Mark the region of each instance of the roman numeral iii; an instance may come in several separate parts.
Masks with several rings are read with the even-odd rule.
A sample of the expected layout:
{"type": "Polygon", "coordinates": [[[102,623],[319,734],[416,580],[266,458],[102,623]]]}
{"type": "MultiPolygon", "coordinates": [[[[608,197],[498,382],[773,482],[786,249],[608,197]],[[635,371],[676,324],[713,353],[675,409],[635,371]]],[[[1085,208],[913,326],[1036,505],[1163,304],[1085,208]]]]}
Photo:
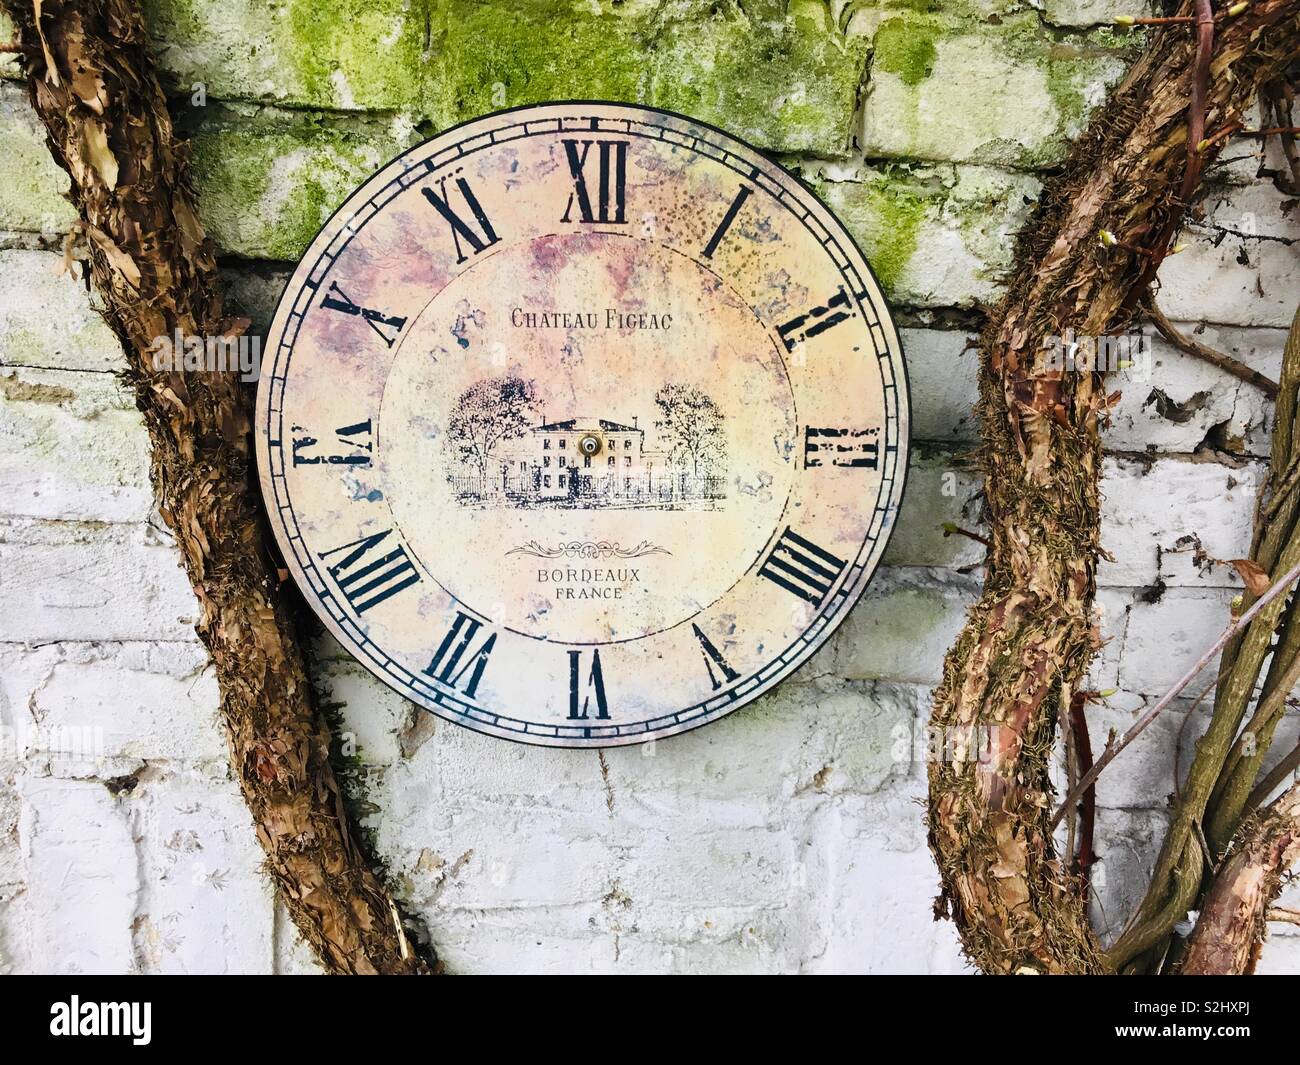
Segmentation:
{"type": "Polygon", "coordinates": [[[292,451],[292,466],[325,464],[336,465],[367,465],[371,462],[373,441],[371,420],[367,419],[363,422],[336,428],[336,442],[342,450],[338,453],[322,455],[308,453],[319,443],[316,438],[307,434],[301,426],[293,426],[292,451]]]}
{"type": "Polygon", "coordinates": [[[805,432],[804,468],[814,468],[826,466],[878,469],[878,428],[858,430],[806,427],[805,432]]]}
{"type": "Polygon", "coordinates": [[[794,532],[787,526],[759,570],[759,574],[787,591],[819,608],[837,579],[848,565],[843,560],[794,532]]]}
{"type": "Polygon", "coordinates": [[[603,678],[603,674],[598,650],[593,650],[590,670],[585,683],[590,691],[584,694],[582,690],[582,651],[571,649],[568,653],[570,669],[569,700],[568,720],[588,720],[593,698],[596,719],[607,721],[610,717],[603,678]]]}
{"type": "Polygon", "coordinates": [[[366,322],[375,333],[391,348],[407,321],[405,317],[385,314],[380,311],[358,305],[334,282],[332,282],[322,300],[321,306],[347,315],[355,316],[366,322]]]}
{"type": "Polygon", "coordinates": [[[424,673],[450,687],[458,687],[467,672],[470,677],[462,690],[470,698],[474,698],[496,640],[496,633],[490,633],[476,652],[471,653],[471,644],[482,625],[480,621],[458,611],[454,623],[439,646],[424,673]]]}
{"type": "Polygon", "coordinates": [[[854,316],[850,298],[843,286],[839,286],[824,306],[817,306],[778,327],[778,331],[788,351],[792,352],[800,343],[810,340],[854,316]]]}
{"type": "Polygon", "coordinates": [[[420,191],[435,208],[451,228],[458,264],[463,263],[468,259],[461,242],[468,246],[471,254],[476,255],[498,242],[500,238],[467,181],[462,177],[456,177],[454,183],[464,203],[477,225],[477,230],[466,221],[451,205],[451,197],[447,190],[447,178],[440,179],[438,192],[427,186],[420,191]]]}
{"type": "Polygon", "coordinates": [[[624,141],[563,139],[563,143],[574,188],[570,196],[562,221],[569,223],[575,203],[579,213],[578,222],[589,224],[624,224],[626,220],[626,165],[628,144],[624,141]],[[597,196],[593,207],[587,167],[592,146],[597,148],[596,159],[597,179],[596,184],[597,196]]]}
{"type": "Polygon", "coordinates": [[[341,559],[327,566],[344,597],[358,615],[382,603],[404,589],[419,582],[421,578],[409,558],[403,545],[392,548],[385,544],[383,550],[375,552],[391,533],[392,529],[367,536],[318,555],[323,561],[346,552],[341,559]]]}

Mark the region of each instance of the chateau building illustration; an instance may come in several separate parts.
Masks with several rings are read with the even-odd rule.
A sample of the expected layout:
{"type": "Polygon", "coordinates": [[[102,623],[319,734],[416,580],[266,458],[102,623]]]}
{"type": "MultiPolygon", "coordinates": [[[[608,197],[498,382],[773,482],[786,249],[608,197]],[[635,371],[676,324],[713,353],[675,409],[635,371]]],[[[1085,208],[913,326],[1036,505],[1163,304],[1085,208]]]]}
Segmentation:
{"type": "Polygon", "coordinates": [[[512,397],[509,379],[475,385],[465,393],[448,433],[456,455],[447,477],[462,505],[501,507],[573,506],[585,508],[643,506],[674,509],[712,505],[725,497],[723,417],[712,400],[697,391],[666,386],[655,398],[663,415],[650,437],[637,416],[630,424],[609,418],[579,417],[528,424],[521,410],[498,409],[493,416],[481,408],[483,384],[508,408],[512,397]],[[462,416],[466,410],[478,407],[477,416],[462,416]],[[508,423],[492,429],[492,417],[508,423]]]}

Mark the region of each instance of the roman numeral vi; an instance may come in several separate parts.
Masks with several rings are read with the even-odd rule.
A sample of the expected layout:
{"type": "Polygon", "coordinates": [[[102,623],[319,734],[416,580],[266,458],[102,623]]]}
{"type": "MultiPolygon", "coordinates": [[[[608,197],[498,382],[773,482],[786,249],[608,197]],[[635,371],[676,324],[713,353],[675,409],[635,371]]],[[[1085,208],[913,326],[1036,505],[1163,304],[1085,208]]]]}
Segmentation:
{"type": "Polygon", "coordinates": [[[590,697],[594,695],[597,720],[606,720],[610,718],[601,665],[598,650],[593,650],[591,667],[587,680],[590,690],[590,694],[583,694],[581,679],[581,651],[571,649],[568,653],[570,669],[569,702],[568,720],[588,720],[591,703],[590,697]]]}

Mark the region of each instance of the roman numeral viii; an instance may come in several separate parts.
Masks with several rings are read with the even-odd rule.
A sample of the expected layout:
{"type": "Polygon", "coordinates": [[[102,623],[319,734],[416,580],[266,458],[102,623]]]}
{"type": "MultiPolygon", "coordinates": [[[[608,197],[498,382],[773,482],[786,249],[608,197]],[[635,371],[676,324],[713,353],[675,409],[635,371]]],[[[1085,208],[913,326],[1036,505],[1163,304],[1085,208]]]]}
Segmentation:
{"type": "Polygon", "coordinates": [[[461,242],[469,247],[470,253],[476,255],[499,241],[499,237],[483,208],[466,180],[458,175],[454,183],[469,213],[477,224],[477,230],[451,206],[451,197],[447,190],[447,178],[439,179],[439,193],[426,185],[420,191],[435,208],[451,228],[458,264],[468,260],[461,242]]]}
{"type": "Polygon", "coordinates": [[[582,651],[571,649],[568,653],[570,667],[569,702],[568,720],[588,720],[591,707],[591,697],[594,696],[595,718],[607,721],[610,717],[598,650],[593,650],[591,666],[586,682],[590,692],[584,694],[582,690],[582,651]]]}
{"type": "Polygon", "coordinates": [[[293,426],[294,435],[292,439],[292,466],[323,464],[342,465],[369,465],[372,455],[372,428],[371,419],[363,422],[337,428],[335,432],[337,445],[342,452],[322,456],[308,453],[318,444],[317,439],[309,434],[300,426],[293,426]]]}
{"type": "Polygon", "coordinates": [[[344,597],[358,615],[382,603],[404,589],[419,582],[421,578],[409,558],[403,545],[391,546],[384,543],[391,533],[392,529],[367,536],[318,555],[323,561],[342,554],[342,558],[327,567],[344,597]]]}
{"type": "Polygon", "coordinates": [[[387,315],[380,311],[362,306],[354,302],[335,282],[331,283],[320,304],[325,308],[360,318],[391,348],[407,319],[401,316],[387,315]]]}
{"type": "Polygon", "coordinates": [[[563,143],[574,188],[570,196],[562,221],[569,222],[575,203],[578,209],[580,223],[621,224],[626,223],[626,164],[628,143],[624,141],[563,139],[563,143]],[[588,182],[587,163],[593,144],[597,149],[597,196],[594,207],[588,182]]]}
{"type": "Polygon", "coordinates": [[[819,608],[835,581],[848,565],[843,560],[794,532],[787,526],[759,570],[759,574],[791,593],[819,608]]]}
{"type": "Polygon", "coordinates": [[[472,642],[482,625],[480,621],[458,611],[454,623],[439,646],[428,666],[423,672],[450,687],[458,687],[467,672],[470,676],[462,691],[469,697],[473,699],[496,641],[496,633],[490,633],[475,653],[471,651],[472,642]]]}

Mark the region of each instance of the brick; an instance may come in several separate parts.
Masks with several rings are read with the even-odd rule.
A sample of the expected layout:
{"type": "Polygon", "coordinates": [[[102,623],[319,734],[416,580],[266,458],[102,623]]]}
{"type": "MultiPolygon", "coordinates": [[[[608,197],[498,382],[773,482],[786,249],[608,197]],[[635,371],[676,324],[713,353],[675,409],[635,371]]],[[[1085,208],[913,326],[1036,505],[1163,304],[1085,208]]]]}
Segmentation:
{"type": "Polygon", "coordinates": [[[921,307],[970,307],[997,299],[1004,273],[1011,265],[1014,235],[1024,220],[1041,187],[1036,177],[983,167],[906,164],[878,167],[848,166],[823,162],[803,165],[803,172],[861,245],[885,293],[897,304],[921,307]]]}
{"type": "Polygon", "coordinates": [[[0,641],[32,642],[46,640],[196,640],[192,629],[198,609],[173,546],[153,526],[106,526],[95,523],[56,525],[0,520],[0,641]]]}
{"type": "Polygon", "coordinates": [[[1002,18],[995,24],[960,20],[941,14],[904,11],[886,16],[872,31],[873,56],[863,109],[860,145],[868,157],[902,157],[1034,168],[1058,162],[1093,110],[1104,98],[1107,87],[1122,75],[1130,42],[1118,41],[1110,33],[1064,37],[1047,30],[1033,13],[1002,18]]]}

